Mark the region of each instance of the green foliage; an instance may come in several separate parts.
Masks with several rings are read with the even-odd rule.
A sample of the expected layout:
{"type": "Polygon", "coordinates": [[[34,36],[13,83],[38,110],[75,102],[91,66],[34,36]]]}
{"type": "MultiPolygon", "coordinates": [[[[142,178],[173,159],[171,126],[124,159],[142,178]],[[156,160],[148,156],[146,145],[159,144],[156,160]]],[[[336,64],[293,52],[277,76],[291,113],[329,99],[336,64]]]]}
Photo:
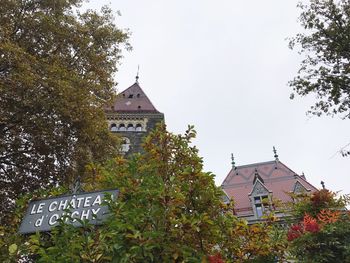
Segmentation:
{"type": "Polygon", "coordinates": [[[111,206],[111,210],[115,213],[110,222],[105,225],[104,232],[110,239],[109,243],[113,244],[111,251],[112,258],[117,262],[197,262],[213,251],[218,239],[219,229],[217,223],[224,217],[224,213],[228,208],[222,202],[223,191],[216,187],[211,173],[202,172],[202,161],[196,148],[190,145],[195,133],[191,126],[184,135],[175,135],[166,131],[165,125],[160,125],[145,141],[144,145],[145,155],[135,155],[131,160],[117,159],[108,167],[105,183],[105,187],[113,185],[120,189],[120,194],[117,203],[111,206]]]}
{"type": "Polygon", "coordinates": [[[114,96],[114,88],[113,74],[117,71],[116,64],[121,59],[121,49],[124,44],[128,48],[128,34],[118,29],[113,23],[112,11],[108,8],[103,8],[100,13],[91,10],[81,13],[78,9],[82,0],[39,1],[33,0],[22,1],[2,0],[0,7],[0,166],[0,223],[13,207],[13,201],[22,193],[27,193],[40,188],[50,188],[59,184],[67,185],[78,175],[83,175],[85,165],[92,161],[97,162],[110,158],[117,148],[117,139],[108,131],[103,108],[114,96]]]}
{"type": "MultiPolygon", "coordinates": [[[[280,229],[272,214],[262,224],[250,225],[233,215],[233,203],[223,204],[223,191],[215,186],[213,173],[203,172],[202,160],[198,155],[198,149],[190,144],[196,133],[191,126],[184,135],[175,135],[167,131],[163,123],[145,139],[144,146],[144,154],[137,154],[126,160],[123,156],[116,157],[102,165],[98,164],[89,166],[90,175],[83,186],[86,191],[117,188],[120,192],[115,202],[106,202],[111,212],[108,220],[99,226],[93,226],[86,222],[82,222],[83,227],[77,228],[63,223],[48,233],[39,233],[23,237],[15,232],[27,201],[34,196],[28,196],[18,202],[19,207],[18,212],[13,218],[13,226],[0,239],[4,247],[0,249],[0,261],[15,262],[24,257],[28,262],[199,262],[207,263],[240,262],[275,262],[277,257],[282,261],[286,247],[285,232],[280,229]]],[[[42,192],[37,195],[44,197],[52,194],[59,194],[65,189],[59,189],[54,193],[42,192]]]]}
{"type": "Polygon", "coordinates": [[[344,195],[337,198],[337,193],[332,192],[326,189],[321,190],[316,192],[311,195],[304,193],[299,194],[292,196],[297,201],[290,204],[291,206],[291,213],[295,219],[300,220],[304,217],[305,213],[315,217],[319,214],[321,210],[327,209],[331,209],[344,210],[349,202],[350,200],[348,195],[344,195]]]}
{"type": "Polygon", "coordinates": [[[27,207],[28,201],[36,199],[59,195],[66,193],[68,189],[62,188],[54,188],[50,190],[45,190],[41,189],[31,193],[22,196],[16,200],[16,209],[8,214],[9,219],[6,224],[0,225],[0,262],[8,263],[13,262],[18,262],[21,260],[25,262],[31,262],[30,260],[34,258],[33,256],[30,256],[37,246],[39,244],[36,242],[38,235],[34,235],[28,238],[18,233],[19,226],[27,207]]]}
{"type": "MultiPolygon", "coordinates": [[[[349,89],[350,83],[350,2],[346,0],[310,0],[307,5],[302,2],[298,5],[302,12],[300,16],[300,22],[307,32],[299,34],[290,41],[290,46],[292,49],[296,45],[300,46],[300,53],[305,53],[305,58],[302,62],[297,76],[289,83],[296,93],[302,96],[315,93],[317,100],[316,104],[310,108],[310,113],[320,116],[325,113],[330,115],[341,114],[345,118],[350,118],[350,93],[349,89]]],[[[293,98],[294,94],[290,96],[293,98]]]]}
{"type": "Polygon", "coordinates": [[[286,237],[285,239],[286,231],[280,224],[272,214],[266,217],[265,221],[251,225],[248,225],[246,221],[238,219],[237,217],[227,214],[224,221],[218,223],[220,224],[222,237],[218,243],[221,252],[228,261],[229,262],[263,262],[267,263],[272,262],[284,262],[287,246],[286,237]]]}
{"type": "Polygon", "coordinates": [[[315,233],[308,232],[293,241],[291,250],[292,252],[300,262],[329,262],[327,263],[336,262],[350,262],[350,219],[348,215],[343,215],[343,217],[334,223],[325,224],[319,232],[315,233]]]}
{"type": "Polygon", "coordinates": [[[287,236],[290,243],[290,252],[301,262],[350,262],[350,217],[345,208],[349,201],[348,196],[336,197],[336,194],[324,189],[299,201],[294,207],[293,213],[296,220],[289,230],[287,236]]]}
{"type": "Polygon", "coordinates": [[[136,155],[129,159],[118,157],[109,161],[104,166],[98,165],[90,165],[91,177],[85,184],[85,190],[117,188],[121,191],[116,202],[110,204],[111,217],[104,225],[96,227],[84,222],[84,227],[78,228],[63,224],[50,233],[39,233],[28,238],[12,233],[17,238],[13,241],[7,235],[2,239],[7,247],[4,256],[13,260],[24,257],[40,262],[197,262],[214,253],[219,234],[219,228],[216,223],[223,219],[230,207],[222,203],[223,192],[216,187],[211,173],[202,172],[202,161],[196,148],[190,145],[195,133],[191,126],[185,135],[175,135],[166,131],[165,125],[161,125],[157,130],[151,133],[144,143],[145,155],[136,155]],[[12,253],[16,244],[18,255],[12,253]]]}

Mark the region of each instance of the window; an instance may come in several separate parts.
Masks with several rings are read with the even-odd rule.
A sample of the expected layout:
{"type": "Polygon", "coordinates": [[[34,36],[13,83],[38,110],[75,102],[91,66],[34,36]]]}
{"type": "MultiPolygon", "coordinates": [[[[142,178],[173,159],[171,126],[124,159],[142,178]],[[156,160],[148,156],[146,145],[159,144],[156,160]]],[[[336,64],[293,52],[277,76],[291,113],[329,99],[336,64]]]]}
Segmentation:
{"type": "Polygon", "coordinates": [[[263,216],[263,208],[261,204],[256,204],[256,209],[257,217],[259,217],[259,218],[263,216]]]}
{"type": "Polygon", "coordinates": [[[117,126],[114,122],[112,125],[111,123],[111,129],[109,129],[113,132],[119,131],[118,130],[117,126]]]}
{"type": "Polygon", "coordinates": [[[133,94],[129,94],[128,98],[133,98],[133,94]]]}
{"type": "Polygon", "coordinates": [[[126,129],[125,124],[120,124],[119,127],[119,131],[126,131],[126,129]]]}
{"type": "Polygon", "coordinates": [[[127,137],[123,137],[122,140],[121,151],[124,153],[128,152],[130,148],[130,141],[127,137]]]}
{"type": "Polygon", "coordinates": [[[137,124],[136,127],[136,131],[142,131],[142,125],[141,124],[137,124]]]}
{"type": "Polygon", "coordinates": [[[267,194],[262,196],[255,196],[254,199],[254,204],[257,217],[262,217],[264,212],[264,208],[266,207],[266,201],[268,198],[267,194]]]}
{"type": "Polygon", "coordinates": [[[137,94],[137,98],[140,98],[140,94],[137,94]]]}
{"type": "Polygon", "coordinates": [[[127,131],[135,131],[133,124],[128,124],[127,131]]]}

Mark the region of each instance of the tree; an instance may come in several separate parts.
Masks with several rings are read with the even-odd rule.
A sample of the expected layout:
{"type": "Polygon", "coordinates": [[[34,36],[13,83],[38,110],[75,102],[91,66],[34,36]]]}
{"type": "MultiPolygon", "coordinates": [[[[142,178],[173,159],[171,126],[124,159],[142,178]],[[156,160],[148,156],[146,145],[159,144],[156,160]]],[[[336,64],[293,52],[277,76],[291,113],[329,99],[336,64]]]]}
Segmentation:
{"type": "MultiPolygon", "coordinates": [[[[302,61],[298,74],[289,84],[298,95],[305,96],[309,94],[315,94],[317,99],[315,105],[311,107],[309,112],[318,116],[325,114],[332,115],[341,114],[344,119],[350,119],[350,2],[347,0],[312,0],[307,4],[299,3],[298,7],[302,10],[300,17],[300,22],[307,32],[297,34],[289,43],[292,50],[296,45],[300,46],[300,53],[305,54],[306,58],[302,61]]],[[[293,93],[290,98],[295,98],[293,93]]]]}
{"type": "Polygon", "coordinates": [[[80,13],[79,8],[82,0],[39,1],[33,0],[23,0],[19,1],[3,0],[0,7],[0,160],[0,223],[13,207],[13,200],[23,193],[27,193],[40,188],[49,188],[53,186],[70,184],[78,174],[83,174],[85,165],[91,161],[103,161],[116,151],[117,141],[107,129],[103,108],[114,96],[114,87],[113,74],[117,71],[116,63],[120,61],[122,46],[128,47],[128,33],[120,30],[114,25],[112,11],[105,6],[100,13],[90,10],[80,13]]]}
{"type": "Polygon", "coordinates": [[[350,262],[350,215],[345,206],[349,203],[349,196],[343,196],[337,199],[336,194],[326,189],[323,189],[314,193],[310,196],[305,196],[296,203],[292,211],[295,221],[290,227],[287,236],[287,238],[290,243],[290,251],[296,258],[300,262],[350,262]]]}
{"type": "MultiPolygon", "coordinates": [[[[202,161],[198,154],[196,147],[190,145],[195,133],[191,127],[184,135],[175,135],[165,131],[165,125],[161,125],[147,137],[144,146],[145,154],[138,154],[126,159],[122,156],[116,157],[103,165],[90,165],[91,175],[84,184],[85,190],[107,189],[116,188],[120,190],[117,201],[110,204],[111,217],[104,225],[97,228],[87,224],[82,228],[75,228],[68,225],[63,225],[55,229],[49,236],[44,233],[39,235],[32,235],[26,242],[22,239],[16,243],[18,255],[12,251],[9,243],[4,250],[8,255],[11,249],[13,258],[23,256],[35,257],[35,262],[82,262],[131,262],[196,262],[215,252],[215,246],[218,239],[219,227],[216,222],[221,220],[230,207],[224,204],[222,200],[223,192],[216,186],[211,173],[202,172],[202,161]]],[[[13,241],[13,234],[8,238],[13,241]]]]}
{"type": "MultiPolygon", "coordinates": [[[[77,228],[63,224],[55,228],[50,234],[44,233],[32,235],[27,237],[19,236],[12,228],[0,236],[0,262],[4,258],[9,258],[7,262],[15,262],[24,257],[30,258],[35,262],[206,262],[210,263],[237,262],[275,262],[274,256],[283,254],[283,248],[278,247],[270,221],[265,224],[250,226],[233,215],[232,203],[224,204],[222,190],[215,186],[214,177],[210,172],[202,172],[203,164],[196,147],[192,146],[191,142],[196,132],[190,127],[184,135],[175,135],[166,131],[165,126],[161,125],[147,137],[144,146],[145,154],[137,154],[126,160],[123,156],[116,157],[103,165],[90,165],[91,175],[84,184],[85,190],[118,188],[120,192],[116,201],[109,203],[110,217],[103,225],[97,227],[84,223],[82,228],[77,228]]],[[[20,216],[18,212],[13,221],[20,216]]]]}

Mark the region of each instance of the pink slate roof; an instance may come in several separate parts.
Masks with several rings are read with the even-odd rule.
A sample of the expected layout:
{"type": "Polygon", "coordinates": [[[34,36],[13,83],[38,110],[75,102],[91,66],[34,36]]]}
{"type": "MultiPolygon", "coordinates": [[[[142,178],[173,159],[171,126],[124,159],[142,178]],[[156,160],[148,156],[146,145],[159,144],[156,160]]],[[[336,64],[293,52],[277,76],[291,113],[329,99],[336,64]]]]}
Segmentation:
{"type": "Polygon", "coordinates": [[[156,113],[160,113],[154,106],[136,81],[134,84],[125,90],[118,94],[118,96],[111,108],[107,109],[108,111],[121,112],[121,113],[126,112],[139,112],[156,113]]]}
{"type": "Polygon", "coordinates": [[[283,202],[291,201],[291,197],[287,194],[293,192],[296,182],[298,182],[308,191],[318,191],[314,186],[307,182],[304,176],[300,176],[298,175],[280,161],[269,161],[271,162],[266,162],[240,166],[233,168],[226,177],[221,186],[228,196],[234,200],[236,210],[238,215],[243,215],[247,213],[252,213],[251,203],[249,197],[253,189],[255,175],[257,172],[262,179],[264,185],[272,195],[272,197],[280,200],[283,202]]]}

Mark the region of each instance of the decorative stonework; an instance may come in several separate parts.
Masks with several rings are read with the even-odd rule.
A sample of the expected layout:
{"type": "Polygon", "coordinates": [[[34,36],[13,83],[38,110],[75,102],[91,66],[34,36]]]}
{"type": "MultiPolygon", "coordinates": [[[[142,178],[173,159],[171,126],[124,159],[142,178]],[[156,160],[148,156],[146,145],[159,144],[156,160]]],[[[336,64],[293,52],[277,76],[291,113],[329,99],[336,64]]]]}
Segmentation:
{"type": "Polygon", "coordinates": [[[293,193],[299,193],[305,192],[309,191],[298,181],[295,181],[297,182],[295,183],[293,193]]]}
{"type": "Polygon", "coordinates": [[[269,192],[265,186],[258,180],[256,180],[256,182],[251,193],[251,196],[255,196],[260,195],[268,194],[269,192]]]}
{"type": "Polygon", "coordinates": [[[147,127],[148,119],[146,118],[140,118],[138,119],[120,119],[108,120],[108,124],[110,131],[114,132],[123,131],[128,131],[145,132],[147,131],[147,127]],[[130,126],[134,128],[132,130],[128,130],[128,126],[129,128],[130,126]],[[125,130],[121,130],[120,127],[125,127],[125,130]]]}

